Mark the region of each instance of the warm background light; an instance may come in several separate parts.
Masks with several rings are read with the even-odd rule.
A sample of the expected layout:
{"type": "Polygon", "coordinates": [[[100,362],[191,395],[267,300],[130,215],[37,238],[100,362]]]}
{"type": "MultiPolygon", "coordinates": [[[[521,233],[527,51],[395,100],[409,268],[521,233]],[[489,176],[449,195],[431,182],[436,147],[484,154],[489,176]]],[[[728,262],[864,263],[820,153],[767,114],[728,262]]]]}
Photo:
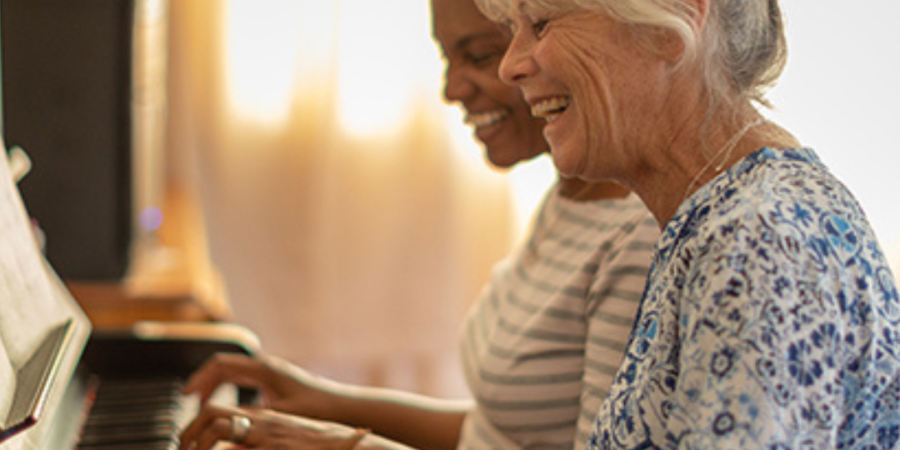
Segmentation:
{"type": "MultiPolygon", "coordinates": [[[[283,126],[297,92],[312,85],[326,73],[333,73],[336,80],[337,115],[344,130],[356,139],[375,139],[396,134],[417,113],[418,101],[424,97],[433,103],[442,90],[443,64],[431,35],[429,3],[421,0],[397,0],[388,7],[383,3],[364,0],[301,2],[294,0],[229,0],[225,32],[226,70],[231,108],[247,120],[283,126]]],[[[504,174],[513,191],[517,235],[524,233],[533,210],[555,177],[550,158],[542,158],[504,174]]],[[[470,164],[474,173],[482,177],[497,177],[499,173],[486,168],[482,147],[474,140],[471,128],[465,125],[459,108],[449,107],[444,109],[447,130],[462,162],[470,164]]]]}
{"type": "MultiPolygon", "coordinates": [[[[227,53],[225,71],[233,110],[262,121],[281,122],[286,118],[291,104],[293,85],[299,57],[302,40],[317,37],[308,33],[304,36],[299,25],[305,14],[321,14],[321,11],[307,12],[313,5],[328,5],[329,2],[308,2],[292,0],[230,0],[227,6],[224,45],[227,53]]],[[[306,27],[317,22],[311,21],[302,21],[306,27]]]]}
{"type": "Polygon", "coordinates": [[[459,324],[496,261],[509,251],[520,226],[506,176],[489,169],[471,139],[453,136],[472,133],[457,119],[448,124],[449,107],[440,98],[442,61],[431,38],[427,0],[402,0],[387,2],[318,0],[309,2],[179,0],[171,3],[173,16],[169,163],[181,183],[195,189],[202,201],[211,257],[225,281],[235,320],[258,333],[265,349],[324,375],[348,381],[379,384],[444,395],[465,395],[456,357],[459,324]],[[459,151],[458,141],[468,141],[468,151],[459,151]]]}
{"type": "Polygon", "coordinates": [[[430,34],[428,2],[419,0],[396,0],[390,4],[368,0],[343,0],[339,9],[338,21],[339,27],[336,49],[338,100],[338,112],[342,126],[352,135],[360,137],[385,134],[394,131],[414,113],[418,98],[432,95],[438,89],[441,70],[441,63],[435,56],[435,48],[430,41],[430,34]]]}

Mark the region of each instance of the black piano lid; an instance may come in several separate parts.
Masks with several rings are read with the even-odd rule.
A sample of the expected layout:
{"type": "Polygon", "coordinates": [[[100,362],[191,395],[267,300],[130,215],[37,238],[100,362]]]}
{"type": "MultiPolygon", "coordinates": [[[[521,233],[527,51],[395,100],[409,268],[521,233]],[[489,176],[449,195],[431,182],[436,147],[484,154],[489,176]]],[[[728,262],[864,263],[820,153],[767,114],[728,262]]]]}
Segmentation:
{"type": "Polygon", "coordinates": [[[250,355],[257,354],[260,350],[259,338],[252,331],[238,324],[221,322],[167,322],[145,321],[136,323],[133,327],[126,329],[106,329],[94,331],[83,354],[81,365],[91,372],[101,374],[107,378],[117,378],[152,377],[160,375],[174,375],[186,378],[215,353],[240,353],[250,355]]]}

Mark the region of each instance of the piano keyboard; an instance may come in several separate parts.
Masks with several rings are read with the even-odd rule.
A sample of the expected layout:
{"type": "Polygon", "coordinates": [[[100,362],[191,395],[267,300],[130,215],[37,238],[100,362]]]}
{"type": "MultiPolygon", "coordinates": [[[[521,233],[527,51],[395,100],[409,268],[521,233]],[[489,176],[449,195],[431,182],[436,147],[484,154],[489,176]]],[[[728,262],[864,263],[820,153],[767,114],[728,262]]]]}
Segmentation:
{"type": "Polygon", "coordinates": [[[77,450],[173,450],[177,448],[179,431],[196,413],[197,408],[192,399],[181,394],[182,380],[177,377],[104,380],[98,382],[90,410],[81,433],[77,450]]]}

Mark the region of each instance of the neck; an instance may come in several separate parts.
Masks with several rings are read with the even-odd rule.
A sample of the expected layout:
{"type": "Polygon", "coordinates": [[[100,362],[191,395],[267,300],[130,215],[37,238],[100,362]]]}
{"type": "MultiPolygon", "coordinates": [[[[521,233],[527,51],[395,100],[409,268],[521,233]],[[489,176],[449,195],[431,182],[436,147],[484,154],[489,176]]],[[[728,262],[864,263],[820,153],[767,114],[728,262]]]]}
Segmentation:
{"type": "Polygon", "coordinates": [[[590,183],[577,178],[572,178],[560,177],[558,182],[560,195],[565,198],[572,200],[581,201],[621,198],[626,197],[630,192],[628,189],[618,184],[606,182],[600,183],[590,183]]]}
{"type": "Polygon", "coordinates": [[[752,106],[748,105],[738,113],[731,110],[721,111],[704,122],[706,116],[699,115],[684,127],[670,145],[655,153],[661,157],[649,162],[634,188],[656,218],[660,227],[664,227],[687,198],[707,183],[749,154],[763,147],[785,147],[798,145],[795,139],[777,125],[766,121],[752,106]]]}

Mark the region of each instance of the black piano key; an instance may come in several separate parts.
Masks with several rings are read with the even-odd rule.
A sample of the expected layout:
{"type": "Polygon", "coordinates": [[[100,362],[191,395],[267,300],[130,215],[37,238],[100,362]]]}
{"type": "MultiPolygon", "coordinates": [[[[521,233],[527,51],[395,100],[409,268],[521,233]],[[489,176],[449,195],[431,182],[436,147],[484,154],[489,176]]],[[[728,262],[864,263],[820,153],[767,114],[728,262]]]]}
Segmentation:
{"type": "Polygon", "coordinates": [[[94,411],[89,418],[88,423],[117,423],[147,421],[172,421],[177,419],[179,413],[182,409],[181,405],[176,405],[173,409],[162,411],[160,410],[152,411],[141,410],[117,411],[110,409],[103,411],[94,411]]]}
{"type": "Polygon", "coordinates": [[[79,445],[75,450],[176,450],[178,446],[176,441],[171,441],[167,442],[158,442],[136,443],[93,445],[89,446],[79,445]]]}

